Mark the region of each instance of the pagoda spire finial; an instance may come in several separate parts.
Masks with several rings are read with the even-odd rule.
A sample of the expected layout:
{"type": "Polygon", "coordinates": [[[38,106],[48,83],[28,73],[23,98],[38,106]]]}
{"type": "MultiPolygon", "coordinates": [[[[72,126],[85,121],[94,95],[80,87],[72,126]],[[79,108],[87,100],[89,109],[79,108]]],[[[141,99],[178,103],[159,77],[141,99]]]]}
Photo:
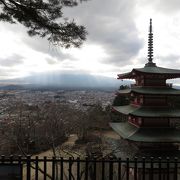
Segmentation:
{"type": "Polygon", "coordinates": [[[153,39],[152,24],[152,19],[150,19],[149,33],[148,36],[148,63],[144,66],[156,66],[155,62],[154,64],[153,61],[153,39]]]}
{"type": "Polygon", "coordinates": [[[152,19],[150,19],[149,33],[148,42],[148,59],[149,63],[152,63],[153,59],[153,39],[152,24],[152,19]]]}

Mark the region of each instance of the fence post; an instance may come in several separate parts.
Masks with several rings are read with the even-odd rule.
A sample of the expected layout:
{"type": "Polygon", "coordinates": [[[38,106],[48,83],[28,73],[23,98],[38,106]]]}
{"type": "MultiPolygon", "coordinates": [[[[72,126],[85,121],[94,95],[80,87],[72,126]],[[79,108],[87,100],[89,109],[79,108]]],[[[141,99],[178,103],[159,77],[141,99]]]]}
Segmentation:
{"type": "Polygon", "coordinates": [[[43,160],[44,164],[44,180],[46,180],[47,174],[47,157],[45,156],[43,160]]]}
{"type": "Polygon", "coordinates": [[[166,158],[167,162],[167,180],[171,179],[170,178],[170,166],[169,157],[166,158]]]}
{"type": "Polygon", "coordinates": [[[1,163],[3,164],[5,160],[5,156],[3,155],[1,155],[1,163]]]}
{"type": "Polygon", "coordinates": [[[178,158],[176,156],[174,159],[174,180],[177,180],[178,173],[178,169],[177,164],[178,158]]]}
{"type": "Polygon", "coordinates": [[[113,161],[112,157],[110,157],[109,162],[109,180],[112,180],[113,178],[113,161]]]}
{"type": "Polygon", "coordinates": [[[61,168],[60,173],[60,180],[63,180],[63,165],[64,161],[62,156],[61,159],[60,163],[61,161],[60,165],[61,163],[61,167],[60,170],[61,168]]]}
{"type": "Polygon", "coordinates": [[[37,155],[35,158],[35,180],[38,180],[38,172],[39,166],[38,168],[39,157],[37,155]]]}
{"type": "Polygon", "coordinates": [[[136,156],[134,159],[134,180],[137,180],[137,168],[138,170],[137,165],[137,160],[138,160],[136,156]]]}
{"type": "Polygon", "coordinates": [[[161,175],[162,177],[161,173],[162,175],[161,169],[161,165],[162,161],[161,163],[161,157],[158,158],[158,162],[159,174],[159,180],[161,180],[161,175]]]}
{"type": "Polygon", "coordinates": [[[153,166],[154,158],[152,156],[150,159],[150,179],[153,180],[154,178],[153,166]]]}
{"type": "Polygon", "coordinates": [[[26,170],[27,168],[26,176],[27,174],[27,180],[31,180],[31,157],[32,156],[28,155],[26,160],[27,164],[26,162],[27,166],[26,170]]]}
{"type": "Polygon", "coordinates": [[[96,180],[96,157],[94,157],[93,159],[94,163],[93,161],[94,166],[93,170],[94,178],[93,180],[96,180]]]}
{"type": "Polygon", "coordinates": [[[129,180],[129,158],[127,158],[126,161],[126,180],[129,180]]]}
{"type": "Polygon", "coordinates": [[[121,158],[119,158],[118,161],[118,180],[121,180],[121,175],[122,177],[121,173],[122,175],[121,170],[121,158]]]}
{"type": "Polygon", "coordinates": [[[77,180],[80,180],[80,158],[78,156],[77,161],[77,180]]]}
{"type": "Polygon", "coordinates": [[[88,180],[88,174],[89,168],[88,161],[88,157],[86,157],[85,160],[85,180],[88,180]]]}
{"type": "Polygon", "coordinates": [[[67,180],[71,180],[72,178],[72,159],[73,158],[69,157],[69,171],[68,169],[69,175],[69,179],[67,180]]]}
{"type": "Polygon", "coordinates": [[[105,178],[105,160],[106,159],[102,158],[102,173],[101,177],[102,175],[102,180],[106,179],[105,178]]]}
{"type": "Polygon", "coordinates": [[[14,164],[13,163],[14,156],[12,155],[10,155],[10,164],[14,164]]]}
{"type": "Polygon", "coordinates": [[[55,163],[56,159],[53,155],[52,162],[52,180],[55,180],[55,165],[56,161],[55,163]]]}
{"type": "Polygon", "coordinates": [[[21,164],[22,164],[22,156],[20,155],[18,155],[18,163],[21,164]]]}
{"type": "Polygon", "coordinates": [[[19,166],[20,164],[21,170],[21,179],[23,175],[23,173],[22,160],[21,161],[22,157],[21,155],[18,155],[18,159],[17,159],[19,166]]]}
{"type": "Polygon", "coordinates": [[[143,166],[142,169],[143,167],[142,172],[142,179],[145,180],[145,156],[144,158],[143,156],[142,161],[143,165],[142,163],[143,166]]]}

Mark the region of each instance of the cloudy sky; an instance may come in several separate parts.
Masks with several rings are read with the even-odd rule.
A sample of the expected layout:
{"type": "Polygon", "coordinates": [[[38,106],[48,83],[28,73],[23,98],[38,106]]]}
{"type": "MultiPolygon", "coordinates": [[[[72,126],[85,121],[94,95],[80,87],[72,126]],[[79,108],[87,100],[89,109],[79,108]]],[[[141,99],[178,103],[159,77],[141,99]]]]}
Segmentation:
{"type": "Polygon", "coordinates": [[[154,60],[158,66],[173,68],[180,68],[180,0],[150,0],[91,0],[90,1],[83,3],[76,7],[64,9],[64,16],[74,19],[77,23],[86,26],[88,33],[87,40],[80,49],[70,49],[66,50],[60,47],[55,47],[46,40],[37,37],[31,38],[26,33],[26,29],[20,25],[12,25],[1,22],[0,27],[0,79],[14,78],[28,76],[35,73],[44,72],[76,72],[115,77],[119,73],[130,71],[134,67],[143,67],[147,60],[147,37],[148,33],[149,19],[153,18],[154,46],[154,60]]]}

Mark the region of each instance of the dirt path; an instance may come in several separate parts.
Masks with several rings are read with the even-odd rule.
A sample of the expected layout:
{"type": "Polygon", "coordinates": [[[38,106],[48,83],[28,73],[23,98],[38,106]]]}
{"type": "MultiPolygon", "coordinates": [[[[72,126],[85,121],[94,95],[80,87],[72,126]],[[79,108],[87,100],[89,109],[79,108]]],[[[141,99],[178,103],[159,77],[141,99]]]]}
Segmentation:
{"type": "MultiPolygon", "coordinates": [[[[71,147],[77,146],[75,144],[75,142],[78,138],[76,134],[71,134],[67,140],[67,141],[63,143],[60,147],[64,147],[63,149],[68,151],[68,149],[70,153],[73,154],[74,157],[76,157],[79,155],[72,152],[74,151],[71,151],[71,147]]],[[[104,131],[98,132],[100,131],[94,131],[93,134],[103,138],[110,138],[117,139],[120,137],[113,131],[104,131]]],[[[53,155],[54,157],[52,149],[51,149],[44,152],[39,153],[41,154],[37,154],[39,158],[41,158],[45,156],[48,158],[51,158],[53,155]]],[[[86,144],[78,146],[79,148],[76,149],[76,152],[80,153],[83,152],[86,146],[86,144]]],[[[47,164],[47,173],[51,175],[52,164],[50,162],[48,163],[47,164]]],[[[31,180],[34,180],[35,178],[35,172],[36,171],[32,170],[31,175],[31,180]]],[[[39,177],[38,179],[40,180],[44,178],[42,173],[39,172],[39,177]]],[[[43,163],[39,163],[39,167],[43,170],[44,169],[44,165],[43,163]]],[[[23,168],[24,174],[23,172],[24,176],[23,179],[25,179],[26,173],[26,168],[23,168]]],[[[64,154],[64,156],[61,152],[61,156],[66,157],[67,155],[68,154],[64,154]]],[[[34,157],[37,155],[32,156],[34,157]]],[[[48,176],[47,179],[49,179],[48,176]]],[[[56,149],[58,149],[57,147],[56,149]]]]}
{"type": "MultiPolygon", "coordinates": [[[[93,134],[103,137],[108,137],[114,139],[118,139],[120,138],[118,134],[113,131],[109,130],[110,131],[94,131],[93,134]]],[[[64,142],[61,146],[65,147],[70,146],[68,147],[73,146],[75,145],[75,141],[78,139],[77,134],[71,134],[67,140],[67,141],[64,142]]],[[[45,157],[43,156],[52,157],[53,155],[52,149],[51,149],[44,152],[39,153],[41,154],[36,154],[40,157],[45,157]]],[[[36,156],[35,154],[33,157],[36,156]]]]}
{"type": "MultiPolygon", "coordinates": [[[[75,142],[77,139],[78,138],[76,134],[72,134],[68,137],[67,141],[66,141],[62,144],[59,146],[71,146],[75,145],[75,142]]],[[[53,152],[51,148],[50,150],[45,151],[35,155],[33,157],[37,156],[42,157],[47,156],[48,157],[52,157],[53,156],[53,152]]]]}
{"type": "MultiPolygon", "coordinates": [[[[77,139],[78,138],[76,134],[71,134],[67,140],[67,141],[62,144],[61,146],[67,147],[67,146],[71,147],[69,146],[74,146],[75,144],[75,142],[77,139]]],[[[46,151],[39,153],[41,154],[37,154],[31,157],[35,158],[33,157],[37,156],[40,158],[43,158],[45,156],[48,158],[52,158],[50,157],[54,156],[52,149],[46,151]]],[[[51,177],[51,173],[52,165],[50,162],[47,162],[47,172],[51,177]]],[[[35,172],[32,168],[31,175],[31,180],[34,180],[35,178],[35,172]]],[[[26,167],[24,167],[23,170],[23,180],[27,179],[26,178],[26,167]]],[[[39,178],[37,179],[42,180],[44,179],[44,178],[43,174],[39,171],[39,178]]],[[[44,165],[43,163],[39,163],[39,168],[43,170],[44,169],[44,165]]],[[[48,176],[47,179],[50,179],[48,176]]]]}
{"type": "Polygon", "coordinates": [[[106,130],[102,131],[95,131],[92,133],[100,137],[105,137],[115,139],[119,139],[120,137],[117,133],[111,130],[106,130]]]}
{"type": "Polygon", "coordinates": [[[65,142],[61,145],[71,145],[71,146],[75,145],[75,142],[78,138],[77,134],[71,134],[66,142],[65,142]]]}

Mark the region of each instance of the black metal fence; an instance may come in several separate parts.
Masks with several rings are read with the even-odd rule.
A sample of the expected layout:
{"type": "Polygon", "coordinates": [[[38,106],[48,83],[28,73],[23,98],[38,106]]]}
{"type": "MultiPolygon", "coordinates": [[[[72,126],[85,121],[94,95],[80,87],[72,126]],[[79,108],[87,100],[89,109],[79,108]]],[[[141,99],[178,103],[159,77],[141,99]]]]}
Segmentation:
{"type": "Polygon", "coordinates": [[[172,159],[168,158],[164,159],[160,158],[135,158],[132,160],[128,159],[122,159],[106,158],[108,159],[90,158],[92,159],[87,158],[83,159],[77,158],[76,159],[72,158],[67,159],[54,157],[49,158],[45,157],[41,158],[37,156],[35,157],[29,157],[31,156],[24,157],[20,156],[16,157],[12,156],[8,157],[2,156],[0,158],[0,180],[49,180],[49,179],[54,180],[180,180],[180,162],[178,158],[174,158],[172,159]]]}

